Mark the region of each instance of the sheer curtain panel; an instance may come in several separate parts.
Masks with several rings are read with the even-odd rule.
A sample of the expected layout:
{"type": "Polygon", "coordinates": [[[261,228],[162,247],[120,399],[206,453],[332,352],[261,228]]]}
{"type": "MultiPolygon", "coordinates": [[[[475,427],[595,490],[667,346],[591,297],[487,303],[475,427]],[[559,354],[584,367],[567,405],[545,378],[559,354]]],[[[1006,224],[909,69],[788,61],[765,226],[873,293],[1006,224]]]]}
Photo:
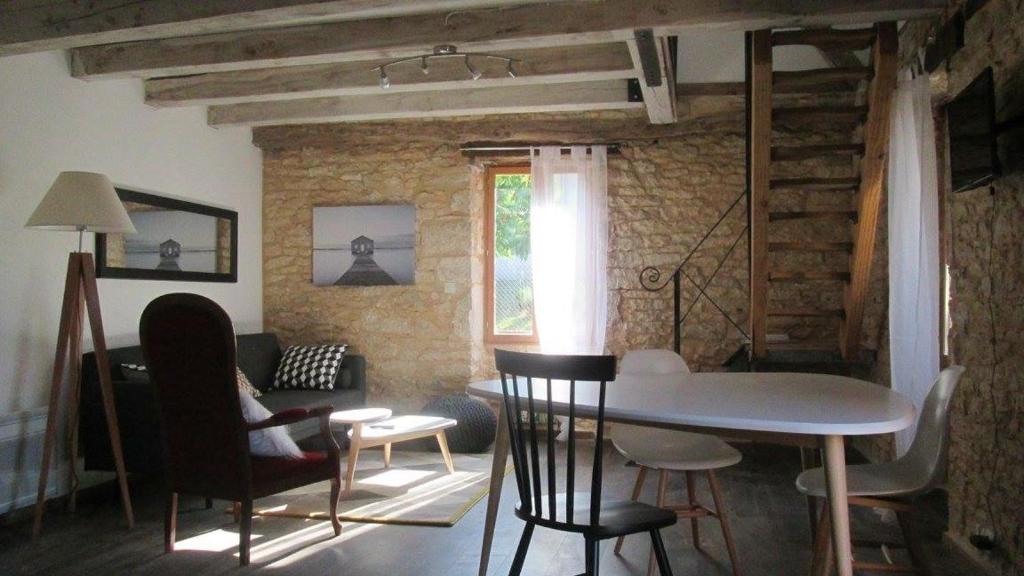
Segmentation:
{"type": "Polygon", "coordinates": [[[572,146],[570,155],[564,156],[559,147],[541,147],[531,151],[532,196],[531,201],[531,248],[536,322],[542,351],[548,353],[603,354],[607,319],[607,154],[605,146],[592,146],[589,155],[585,146],[572,146]]]}
{"type": "MultiPolygon", "coordinates": [[[[919,411],[940,369],[940,304],[938,194],[935,135],[927,74],[914,75],[909,69],[901,73],[894,101],[888,171],[889,291],[889,321],[892,387],[909,398],[919,411]]],[[[914,437],[915,427],[896,433],[897,454],[904,455],[914,437]]]]}

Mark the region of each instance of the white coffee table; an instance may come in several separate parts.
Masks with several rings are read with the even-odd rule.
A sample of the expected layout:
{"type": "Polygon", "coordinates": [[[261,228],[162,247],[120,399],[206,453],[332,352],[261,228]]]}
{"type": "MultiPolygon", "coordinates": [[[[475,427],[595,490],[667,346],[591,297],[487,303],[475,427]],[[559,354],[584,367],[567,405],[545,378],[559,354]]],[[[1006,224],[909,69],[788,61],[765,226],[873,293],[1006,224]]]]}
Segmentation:
{"type": "Polygon", "coordinates": [[[445,430],[458,425],[456,420],[442,417],[411,415],[392,418],[391,410],[383,408],[367,408],[337,412],[331,414],[331,423],[335,425],[350,425],[351,429],[348,434],[350,439],[347,464],[345,495],[351,494],[359,452],[364,449],[383,446],[385,468],[390,467],[391,444],[432,436],[436,437],[448,474],[454,473],[454,464],[446,441],[445,430]]]}

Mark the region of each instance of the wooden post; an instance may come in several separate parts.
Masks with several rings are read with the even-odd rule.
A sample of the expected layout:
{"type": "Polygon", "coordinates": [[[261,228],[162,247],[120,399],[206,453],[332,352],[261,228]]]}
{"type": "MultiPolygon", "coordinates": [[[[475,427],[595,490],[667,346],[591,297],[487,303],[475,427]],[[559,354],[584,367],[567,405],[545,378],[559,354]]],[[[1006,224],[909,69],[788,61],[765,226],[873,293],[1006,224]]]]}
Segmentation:
{"type": "Polygon", "coordinates": [[[770,30],[758,30],[753,33],[750,59],[751,63],[749,92],[751,112],[750,125],[750,209],[750,317],[751,351],[753,358],[763,358],[767,352],[766,348],[768,285],[768,240],[770,169],[772,117],[772,43],[770,30]]]}
{"type": "Polygon", "coordinates": [[[878,226],[878,221],[886,174],[892,101],[897,79],[898,32],[894,22],[877,24],[877,33],[873,53],[874,76],[868,94],[868,113],[863,132],[865,150],[861,166],[861,178],[857,201],[858,219],[855,229],[853,250],[850,260],[850,279],[844,294],[845,313],[840,332],[840,346],[844,360],[854,360],[859,352],[861,331],[878,226]]]}
{"type": "MultiPolygon", "coordinates": [[[[133,527],[134,521],[123,458],[109,366],[100,311],[94,264],[91,253],[70,253],[52,378],[48,416],[33,524],[33,538],[37,540],[41,531],[51,459],[56,443],[59,407],[64,380],[63,371],[70,352],[73,356],[71,360],[72,393],[69,398],[69,426],[77,426],[80,367],[80,345],[83,327],[83,312],[87,312],[93,339],[104,409],[124,511],[129,529],[133,527]]],[[[72,446],[70,466],[76,466],[77,450],[72,446]]],[[[73,484],[69,502],[73,509],[75,498],[73,484]]],[[[70,430],[72,442],[77,442],[77,435],[70,430]]]]}

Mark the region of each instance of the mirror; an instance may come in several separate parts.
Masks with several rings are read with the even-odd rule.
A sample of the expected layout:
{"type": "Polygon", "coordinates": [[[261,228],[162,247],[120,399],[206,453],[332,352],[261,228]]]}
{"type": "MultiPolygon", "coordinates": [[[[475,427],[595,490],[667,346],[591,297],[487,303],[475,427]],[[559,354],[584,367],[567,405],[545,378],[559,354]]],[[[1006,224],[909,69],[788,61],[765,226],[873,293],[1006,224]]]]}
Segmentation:
{"type": "Polygon", "coordinates": [[[96,234],[97,277],[118,278],[220,282],[237,282],[237,212],[220,208],[119,188],[115,188],[137,231],[135,234],[96,234]]]}

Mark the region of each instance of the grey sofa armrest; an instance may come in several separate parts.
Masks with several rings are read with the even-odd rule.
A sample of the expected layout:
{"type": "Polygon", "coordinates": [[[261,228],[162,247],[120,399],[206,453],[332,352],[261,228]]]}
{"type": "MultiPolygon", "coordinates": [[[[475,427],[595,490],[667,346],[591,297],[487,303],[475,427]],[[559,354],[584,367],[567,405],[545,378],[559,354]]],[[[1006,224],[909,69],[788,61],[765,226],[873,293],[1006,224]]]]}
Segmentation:
{"type": "Polygon", "coordinates": [[[359,390],[366,393],[366,361],[364,357],[360,355],[346,353],[344,357],[338,375],[339,380],[343,371],[348,370],[351,378],[351,385],[348,389],[359,390]]]}

